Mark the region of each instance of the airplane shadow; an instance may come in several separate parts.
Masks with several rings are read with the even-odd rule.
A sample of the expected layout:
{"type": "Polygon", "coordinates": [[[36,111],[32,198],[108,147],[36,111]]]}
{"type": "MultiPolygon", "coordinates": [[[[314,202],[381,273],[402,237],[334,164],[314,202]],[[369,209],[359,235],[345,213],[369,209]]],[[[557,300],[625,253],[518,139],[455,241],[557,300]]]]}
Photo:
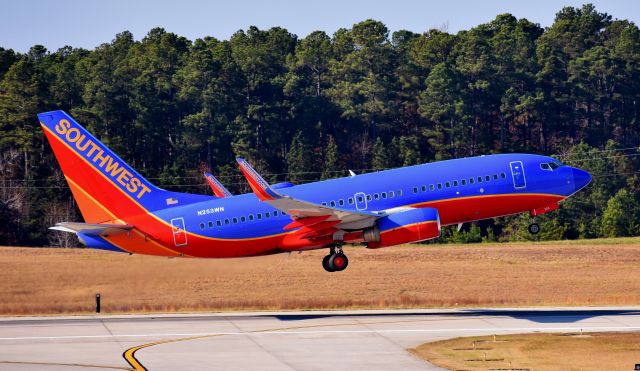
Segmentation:
{"type": "Polygon", "coordinates": [[[409,317],[467,317],[494,316],[511,317],[517,319],[524,319],[538,323],[572,323],[595,317],[610,316],[636,316],[640,315],[640,310],[608,309],[586,310],[573,309],[553,310],[540,308],[540,310],[487,309],[475,310],[463,310],[459,312],[451,312],[447,311],[439,312],[410,312],[388,313],[360,313],[312,314],[306,315],[302,314],[285,314],[272,316],[282,321],[298,321],[323,318],[353,318],[372,317],[379,318],[400,316],[409,317]]]}

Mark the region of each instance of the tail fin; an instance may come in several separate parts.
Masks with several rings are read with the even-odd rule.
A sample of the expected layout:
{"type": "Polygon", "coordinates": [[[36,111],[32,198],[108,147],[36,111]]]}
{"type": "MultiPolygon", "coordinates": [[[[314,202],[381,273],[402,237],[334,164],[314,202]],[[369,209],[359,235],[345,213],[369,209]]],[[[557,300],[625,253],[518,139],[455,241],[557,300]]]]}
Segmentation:
{"type": "Polygon", "coordinates": [[[93,223],[122,222],[125,218],[172,206],[180,206],[184,204],[200,201],[209,197],[166,191],[154,186],[86,130],[64,111],[52,111],[37,115],[42,127],[71,189],[75,199],[86,222],[93,223]]]}

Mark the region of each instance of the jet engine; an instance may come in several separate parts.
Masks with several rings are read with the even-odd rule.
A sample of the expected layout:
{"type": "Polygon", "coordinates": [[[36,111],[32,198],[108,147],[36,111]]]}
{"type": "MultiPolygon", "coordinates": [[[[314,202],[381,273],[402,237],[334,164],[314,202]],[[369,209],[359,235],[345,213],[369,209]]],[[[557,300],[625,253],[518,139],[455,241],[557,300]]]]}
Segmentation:
{"type": "Polygon", "coordinates": [[[392,214],[379,219],[374,226],[363,231],[363,238],[366,243],[368,248],[378,248],[407,243],[417,242],[436,238],[440,236],[441,226],[437,209],[433,208],[416,208],[392,214]]]}

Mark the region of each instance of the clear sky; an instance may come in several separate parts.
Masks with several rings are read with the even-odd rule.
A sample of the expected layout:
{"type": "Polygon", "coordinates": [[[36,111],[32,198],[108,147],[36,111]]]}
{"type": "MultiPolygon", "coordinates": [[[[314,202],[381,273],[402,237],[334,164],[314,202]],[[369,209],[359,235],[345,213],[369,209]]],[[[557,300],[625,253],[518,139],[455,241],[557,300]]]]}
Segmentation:
{"type": "MultiPolygon", "coordinates": [[[[330,35],[341,27],[349,28],[355,23],[370,18],[384,22],[391,32],[401,29],[422,32],[431,28],[444,26],[452,33],[492,20],[499,13],[510,13],[519,18],[526,18],[543,26],[550,26],[556,13],[564,6],[580,6],[587,1],[561,0],[442,0],[438,1],[418,0],[319,0],[313,1],[297,0],[228,0],[224,1],[188,0],[175,1],[159,0],[3,0],[0,4],[1,13],[0,32],[0,46],[25,53],[34,44],[41,44],[52,51],[66,45],[91,49],[102,43],[111,41],[118,32],[130,30],[136,39],[142,38],[151,28],[159,26],[192,40],[206,36],[227,39],[236,31],[254,25],[262,29],[280,25],[302,38],[314,30],[324,30],[330,35]]],[[[598,11],[607,13],[618,19],[628,19],[637,24],[640,20],[640,0],[591,0],[598,11]]]]}

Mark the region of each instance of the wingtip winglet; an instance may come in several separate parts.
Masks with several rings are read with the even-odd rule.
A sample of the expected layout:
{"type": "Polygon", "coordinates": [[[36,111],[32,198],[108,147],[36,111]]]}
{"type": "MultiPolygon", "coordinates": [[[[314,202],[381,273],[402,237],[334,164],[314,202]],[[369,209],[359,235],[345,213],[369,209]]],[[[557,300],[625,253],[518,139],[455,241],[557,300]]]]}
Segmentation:
{"type": "Polygon", "coordinates": [[[216,178],[212,174],[208,172],[204,172],[204,176],[207,182],[214,193],[216,197],[223,198],[232,196],[232,193],[216,178]]]}
{"type": "Polygon", "coordinates": [[[251,188],[258,198],[262,201],[276,200],[283,197],[273,190],[270,186],[251,166],[244,158],[239,157],[235,159],[238,163],[243,174],[247,180],[251,188]]]}

